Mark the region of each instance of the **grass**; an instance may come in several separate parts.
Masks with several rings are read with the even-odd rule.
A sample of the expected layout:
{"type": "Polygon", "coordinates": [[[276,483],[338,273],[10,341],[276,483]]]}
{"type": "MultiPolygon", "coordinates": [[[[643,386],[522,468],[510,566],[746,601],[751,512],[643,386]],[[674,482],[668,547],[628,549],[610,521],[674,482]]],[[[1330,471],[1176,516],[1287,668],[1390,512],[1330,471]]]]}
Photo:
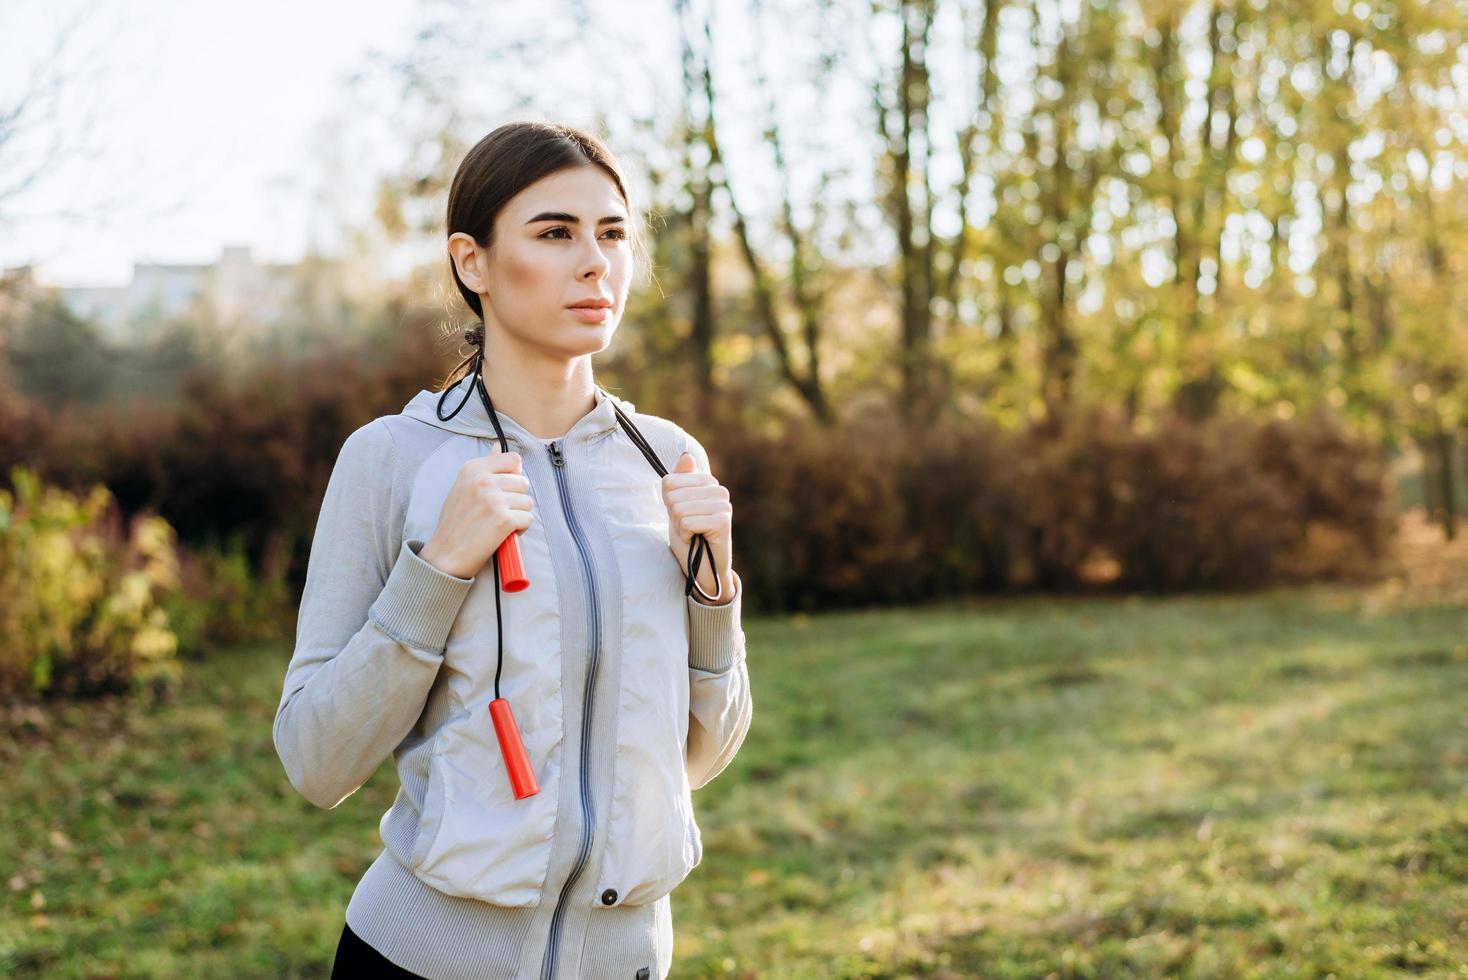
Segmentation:
{"type": "MultiPolygon", "coordinates": [[[[1341,587],[1218,597],[984,601],[888,611],[751,619],[746,625],[756,705],[754,727],[732,766],[695,797],[705,841],[705,860],[674,894],[675,977],[1125,977],[1468,976],[1468,605],[1385,606],[1341,587]]],[[[50,707],[33,723],[42,730],[4,750],[6,802],[0,857],[7,914],[0,918],[0,973],[9,976],[321,977],[327,975],[346,903],[358,877],[380,848],[376,825],[397,787],[390,763],[336,811],[315,810],[288,786],[269,735],[288,651],[279,646],[237,650],[193,669],[180,700],[147,713],[115,704],[50,707]]]]}

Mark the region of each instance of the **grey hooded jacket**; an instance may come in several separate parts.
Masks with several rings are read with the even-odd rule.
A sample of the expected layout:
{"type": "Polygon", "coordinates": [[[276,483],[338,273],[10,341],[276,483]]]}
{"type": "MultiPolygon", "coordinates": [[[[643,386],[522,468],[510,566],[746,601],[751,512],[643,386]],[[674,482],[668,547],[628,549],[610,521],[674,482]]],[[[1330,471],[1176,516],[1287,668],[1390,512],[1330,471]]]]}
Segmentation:
{"type": "MultiPolygon", "coordinates": [[[[614,399],[671,471],[686,448],[708,472],[705,449],[679,426],[596,389],[597,405],[560,439],[539,439],[501,411],[498,420],[532,487],[534,522],[519,538],[530,588],[500,595],[504,658],[499,691],[510,703],[540,789],[521,801],[513,797],[487,707],[493,698],[498,634],[493,570],[462,580],[419,558],[460,466],[499,442],[477,397],[446,423],[437,419],[438,392],[420,391],[399,414],[376,419],[350,434],[335,462],[313,538],[296,639],[274,725],[274,742],[292,786],[318,807],[335,808],[392,755],[402,785],[379,825],[384,850],[362,878],[346,912],[351,929],[395,963],[428,978],[664,977],[672,958],[670,893],[702,859],[702,841],[689,794],[727,767],[749,730],[752,706],[741,622],[742,585],[734,575],[732,602],[715,607],[685,594],[686,574],[671,550],[659,476],[616,421],[614,399]]],[[[460,404],[467,378],[445,396],[448,407],[460,404]]]]}

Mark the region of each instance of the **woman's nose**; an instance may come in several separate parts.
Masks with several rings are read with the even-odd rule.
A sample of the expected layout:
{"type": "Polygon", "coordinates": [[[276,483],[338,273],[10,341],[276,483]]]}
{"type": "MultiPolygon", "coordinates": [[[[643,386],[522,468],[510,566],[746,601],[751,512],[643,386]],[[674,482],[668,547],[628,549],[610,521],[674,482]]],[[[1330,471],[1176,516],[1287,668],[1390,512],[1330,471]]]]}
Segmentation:
{"type": "Polygon", "coordinates": [[[605,276],[610,267],[609,259],[596,247],[583,261],[580,272],[581,277],[593,276],[599,278],[605,276]]]}

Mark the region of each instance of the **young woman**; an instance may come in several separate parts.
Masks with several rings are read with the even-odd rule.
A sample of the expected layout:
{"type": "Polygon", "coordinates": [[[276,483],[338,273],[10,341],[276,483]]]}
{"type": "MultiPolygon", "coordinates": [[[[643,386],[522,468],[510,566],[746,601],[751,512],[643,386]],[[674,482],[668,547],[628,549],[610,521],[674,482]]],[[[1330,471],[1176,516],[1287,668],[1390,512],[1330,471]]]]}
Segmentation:
{"type": "Polygon", "coordinates": [[[357,790],[391,752],[402,784],[378,828],[385,848],[363,876],[347,908],[334,974],[481,978],[666,977],[673,956],[670,893],[702,859],[702,843],[689,795],[728,765],[749,730],[752,706],[740,614],[743,585],[732,567],[732,507],[699,442],[670,420],[644,414],[594,384],[591,357],[608,346],[623,309],[638,252],[635,215],[615,159],[595,136],[555,124],[517,123],[497,128],[469,151],[455,175],[447,206],[448,253],[459,290],[480,321],[466,336],[475,349],[438,391],[420,391],[399,414],[377,418],[349,435],[334,465],[312,543],[296,638],[274,727],[274,742],[292,785],[313,804],[330,809],[357,790]],[[515,570],[502,544],[516,548],[528,585],[505,578],[515,570]]]}

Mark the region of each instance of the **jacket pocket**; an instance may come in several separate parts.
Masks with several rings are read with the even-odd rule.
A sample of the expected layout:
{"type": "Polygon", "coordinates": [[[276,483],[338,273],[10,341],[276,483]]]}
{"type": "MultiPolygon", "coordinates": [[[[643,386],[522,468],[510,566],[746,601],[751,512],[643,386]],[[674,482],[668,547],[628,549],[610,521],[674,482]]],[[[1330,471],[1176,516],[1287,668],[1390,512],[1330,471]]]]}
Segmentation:
{"type": "Polygon", "coordinates": [[[654,670],[641,659],[656,650],[656,644],[645,644],[636,654],[629,650],[622,664],[622,685],[617,736],[617,752],[600,880],[595,899],[605,904],[605,896],[617,891],[616,905],[641,905],[654,902],[677,887],[703,858],[703,842],[694,815],[686,760],[688,666],[654,670]]]}
{"type": "Polygon", "coordinates": [[[700,831],[695,819],[689,781],[679,752],[648,753],[646,743],[619,742],[613,790],[608,817],[608,831],[599,884],[592,901],[601,908],[610,890],[616,893],[615,905],[639,905],[653,902],[669,894],[700,863],[703,851],[700,831]]]}
{"type": "Polygon", "coordinates": [[[558,792],[557,738],[553,744],[538,747],[524,731],[527,751],[539,785],[539,793],[517,801],[513,795],[486,702],[473,711],[457,714],[445,722],[436,736],[418,831],[408,866],[417,877],[444,893],[511,907],[536,906],[547,874],[555,827],[558,792]]]}
{"type": "Polygon", "coordinates": [[[668,543],[669,517],[658,478],[632,446],[625,463],[598,470],[598,505],[611,542],[620,582],[621,630],[616,640],[621,661],[614,773],[600,880],[592,898],[598,907],[650,904],[670,893],[702,859],[702,845],[693,810],[685,758],[689,713],[688,632],[684,571],[668,543]]]}
{"type": "Polygon", "coordinates": [[[437,833],[441,822],[443,807],[442,779],[438,762],[440,749],[455,719],[468,714],[450,717],[442,726],[434,738],[434,745],[430,755],[425,793],[421,807],[418,828],[409,862],[410,868],[416,869],[421,863],[437,833]]]}

